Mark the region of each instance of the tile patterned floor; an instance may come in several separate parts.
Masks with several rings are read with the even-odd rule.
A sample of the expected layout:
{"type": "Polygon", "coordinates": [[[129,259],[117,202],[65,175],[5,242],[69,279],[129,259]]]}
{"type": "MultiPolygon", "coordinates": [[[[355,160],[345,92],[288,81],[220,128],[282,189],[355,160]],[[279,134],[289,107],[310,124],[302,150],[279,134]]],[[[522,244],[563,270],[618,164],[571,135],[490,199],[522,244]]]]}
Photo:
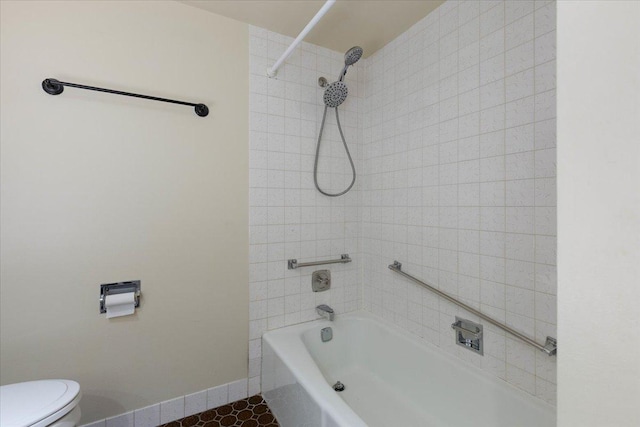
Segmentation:
{"type": "Polygon", "coordinates": [[[163,425],[160,427],[279,427],[279,425],[266,403],[260,395],[257,395],[241,400],[197,414],[169,423],[163,425]]]}

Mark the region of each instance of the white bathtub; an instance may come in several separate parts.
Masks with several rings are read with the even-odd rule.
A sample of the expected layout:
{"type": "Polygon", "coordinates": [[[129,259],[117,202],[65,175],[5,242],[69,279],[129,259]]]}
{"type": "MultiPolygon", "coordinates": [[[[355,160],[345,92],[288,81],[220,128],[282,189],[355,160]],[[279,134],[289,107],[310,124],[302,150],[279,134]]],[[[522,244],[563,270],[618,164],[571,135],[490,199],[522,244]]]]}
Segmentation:
{"type": "Polygon", "coordinates": [[[548,427],[556,425],[555,408],[541,401],[461,360],[444,354],[437,347],[415,342],[409,334],[395,327],[384,324],[379,318],[363,311],[351,314],[337,316],[334,322],[320,320],[268,332],[263,336],[262,383],[263,396],[283,427],[430,427],[435,426],[468,427],[548,427]],[[333,328],[333,340],[321,342],[320,330],[328,326],[333,328]],[[340,380],[347,388],[342,392],[335,392],[331,385],[340,380]]]}

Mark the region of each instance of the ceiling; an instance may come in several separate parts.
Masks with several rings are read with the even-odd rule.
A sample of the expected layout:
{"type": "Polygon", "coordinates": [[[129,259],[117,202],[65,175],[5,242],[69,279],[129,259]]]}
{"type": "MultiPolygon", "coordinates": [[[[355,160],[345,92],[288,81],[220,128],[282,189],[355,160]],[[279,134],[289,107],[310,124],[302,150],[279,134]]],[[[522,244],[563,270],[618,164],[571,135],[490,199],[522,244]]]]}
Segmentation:
{"type": "MultiPolygon", "coordinates": [[[[363,47],[365,57],[372,54],[401,34],[444,2],[440,0],[338,0],[311,32],[306,36],[305,41],[334,50],[343,52],[355,45],[363,47]]],[[[300,1],[292,0],[177,0],[183,3],[240,21],[295,38],[323,5],[325,1],[309,0],[300,1]]]]}

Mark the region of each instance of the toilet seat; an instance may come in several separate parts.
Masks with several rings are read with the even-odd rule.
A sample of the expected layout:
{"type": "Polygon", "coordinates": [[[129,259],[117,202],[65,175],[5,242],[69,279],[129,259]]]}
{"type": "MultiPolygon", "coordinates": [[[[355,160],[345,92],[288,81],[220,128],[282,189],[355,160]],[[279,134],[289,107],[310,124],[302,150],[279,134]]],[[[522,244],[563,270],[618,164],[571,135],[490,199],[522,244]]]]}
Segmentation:
{"type": "Polygon", "coordinates": [[[8,385],[0,387],[0,426],[5,427],[44,427],[52,424],[74,410],[81,398],[80,387],[77,382],[68,380],[41,380],[8,385]]]}

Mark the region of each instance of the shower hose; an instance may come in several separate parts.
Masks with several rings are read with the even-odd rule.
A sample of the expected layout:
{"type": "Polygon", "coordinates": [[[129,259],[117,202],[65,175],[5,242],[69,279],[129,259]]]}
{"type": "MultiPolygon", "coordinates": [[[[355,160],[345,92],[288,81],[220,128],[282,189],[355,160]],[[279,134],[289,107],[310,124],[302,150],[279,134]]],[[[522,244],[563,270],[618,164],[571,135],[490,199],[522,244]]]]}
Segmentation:
{"type": "Polygon", "coordinates": [[[328,106],[325,107],[317,143],[314,167],[314,184],[318,191],[324,195],[331,197],[337,197],[345,194],[354,186],[356,179],[356,172],[354,164],[342,130],[339,117],[338,108],[335,106],[337,124],[342,141],[351,166],[353,176],[350,184],[344,191],[337,193],[329,193],[322,190],[318,184],[317,173],[321,140],[325,124],[327,114],[328,106]]]}

